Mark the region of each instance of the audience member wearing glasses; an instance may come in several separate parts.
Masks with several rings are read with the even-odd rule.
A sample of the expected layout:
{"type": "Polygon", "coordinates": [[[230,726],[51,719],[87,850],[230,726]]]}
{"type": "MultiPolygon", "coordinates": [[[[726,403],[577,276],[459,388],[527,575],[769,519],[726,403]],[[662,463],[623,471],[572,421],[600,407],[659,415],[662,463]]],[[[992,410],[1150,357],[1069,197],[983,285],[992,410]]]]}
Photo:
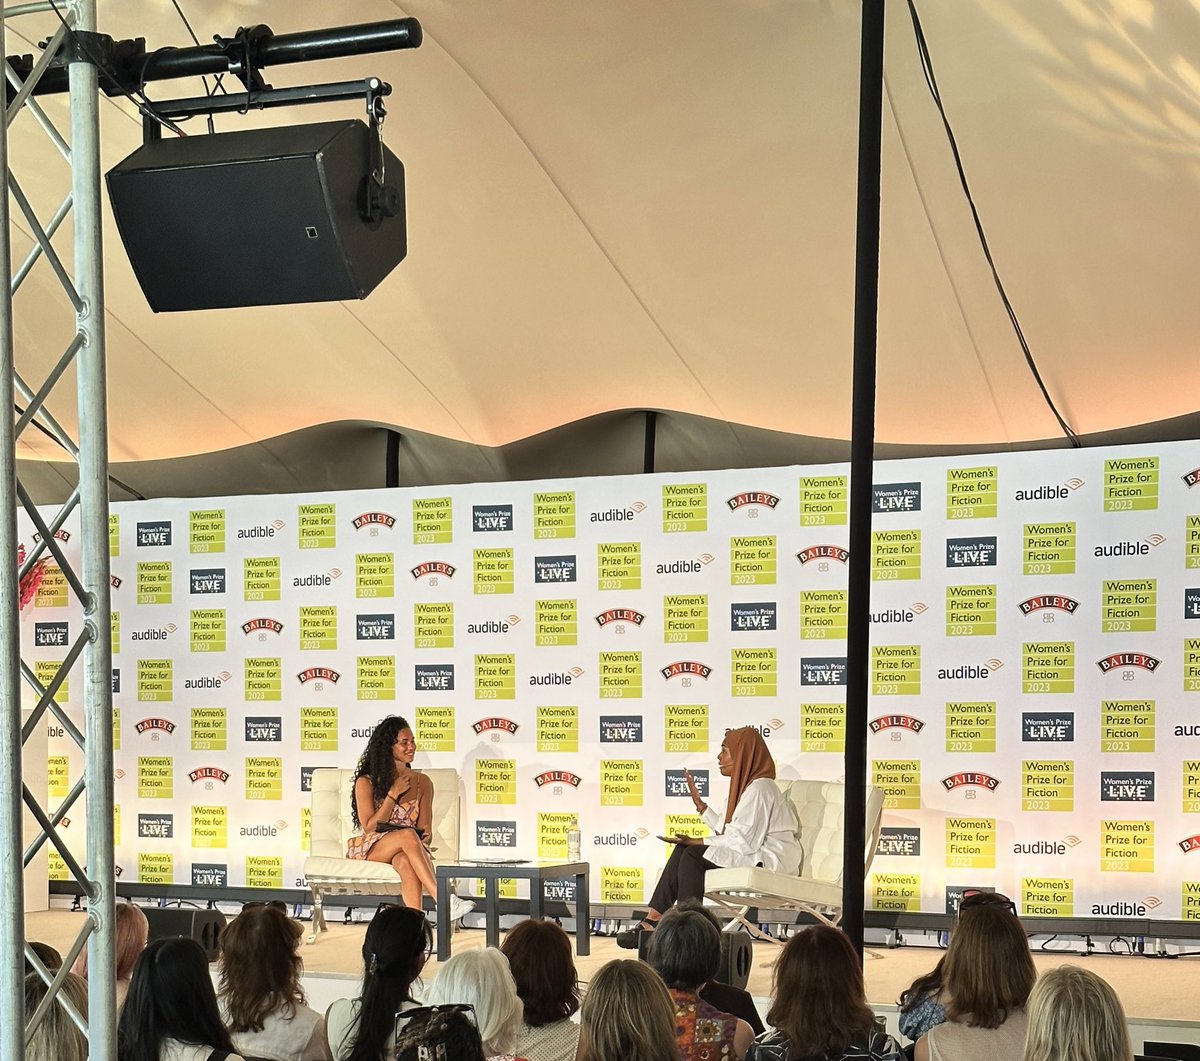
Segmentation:
{"type": "MultiPolygon", "coordinates": [[[[409,722],[398,716],[389,716],[377,724],[357,765],[351,801],[352,821],[362,831],[348,840],[347,857],[391,864],[399,877],[404,904],[421,910],[423,893],[436,896],[436,884],[430,851],[433,787],[427,774],[411,769],[417,746],[409,722]]],[[[454,921],[474,909],[474,903],[451,896],[449,916],[454,921]]]]}
{"type": "Polygon", "coordinates": [[[715,975],[719,968],[721,951],[720,933],[711,920],[696,909],[677,906],[666,912],[658,924],[650,944],[649,961],[668,987],[675,1009],[677,1043],[683,1061],[741,1061],[754,1038],[752,1029],[746,1022],[718,1009],[702,999],[699,994],[701,987],[715,975]]]}
{"type": "Polygon", "coordinates": [[[591,979],[582,1004],[579,1061],[681,1061],[675,1034],[675,1009],[665,984],[654,970],[642,962],[618,959],[607,963],[591,979]]]}
{"type": "Polygon", "coordinates": [[[963,904],[944,959],[943,974],[946,1020],[917,1041],[914,1053],[915,1061],[973,1061],[984,1056],[991,1061],[1023,1061],[1027,1017],[1025,1006],[1037,976],[1025,933],[1009,904],[992,903],[963,904]]]}
{"type": "Polygon", "coordinates": [[[195,940],[183,936],[153,940],[138,958],[117,1028],[117,1061],[246,1061],[234,1049],[227,1030],[222,1022],[205,951],[195,940]]]}
{"type": "Polygon", "coordinates": [[[280,1061],[331,1061],[323,1017],[307,1006],[301,979],[304,967],[298,951],[302,928],[275,904],[250,903],[219,935],[220,977],[219,1003],[236,1049],[248,1055],[277,1057],[280,1061]]]}
{"type": "MultiPolygon", "coordinates": [[[[114,921],[116,981],[115,985],[117,1009],[119,1014],[128,992],[134,966],[138,958],[147,945],[149,929],[147,917],[140,907],[128,902],[117,902],[114,907],[114,921]]],[[[72,971],[84,979],[88,980],[88,948],[84,947],[72,967],[72,971]]]]}
{"type": "Polygon", "coordinates": [[[396,1015],[418,1007],[411,993],[432,948],[432,931],[421,911],[404,906],[384,903],[380,906],[366,931],[362,949],[364,968],[362,986],[358,999],[338,999],[331,1004],[325,1015],[326,1035],[331,1054],[338,1061],[391,1061],[395,1045],[396,1015]]]}
{"type": "Polygon", "coordinates": [[[497,948],[488,948],[460,952],[443,964],[426,992],[426,1002],[434,1006],[462,1003],[473,1008],[487,1061],[514,1061],[516,1045],[523,1017],[523,1008],[507,959],[497,948]]]}
{"type": "Polygon", "coordinates": [[[866,1000],[861,960],[843,932],[826,925],[815,925],[793,936],[784,947],[775,965],[772,1004],[766,1019],[775,1029],[758,1037],[748,1051],[747,1061],[805,1061],[813,1057],[826,1061],[896,1061],[902,1055],[895,1041],[877,1026],[874,1014],[866,1000]]]}
{"type": "Polygon", "coordinates": [[[1122,1004],[1111,986],[1094,973],[1076,966],[1067,965],[1046,972],[1038,980],[1029,998],[1027,1035],[1025,1045],[1024,1061],[1133,1061],[1134,1055],[1122,1004]]]}
{"type": "MultiPolygon", "coordinates": [[[[915,980],[900,996],[899,1030],[903,1035],[915,1041],[932,1029],[946,1020],[945,1009],[946,995],[943,984],[945,957],[943,956],[931,972],[915,980]]],[[[955,927],[963,911],[982,905],[994,904],[1009,909],[1016,917],[1016,905],[1004,894],[965,888],[955,918],[955,927]]]]}
{"type": "Polygon", "coordinates": [[[524,1011],[523,1019],[514,1052],[532,1061],[574,1061],[578,1049],[579,1025],[571,1019],[580,1008],[580,991],[570,938],[555,921],[531,919],[520,922],[507,933],[500,949],[508,961],[524,1011]]]}

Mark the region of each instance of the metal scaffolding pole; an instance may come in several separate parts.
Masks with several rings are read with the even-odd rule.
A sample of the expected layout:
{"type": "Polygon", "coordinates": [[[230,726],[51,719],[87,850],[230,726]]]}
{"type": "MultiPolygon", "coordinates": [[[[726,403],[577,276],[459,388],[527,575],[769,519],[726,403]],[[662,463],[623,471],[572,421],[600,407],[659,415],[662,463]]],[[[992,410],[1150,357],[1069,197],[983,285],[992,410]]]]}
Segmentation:
{"type": "MultiPolygon", "coordinates": [[[[101,237],[98,70],[74,32],[96,30],[96,0],[70,0],[46,60],[62,41],[69,68],[71,190],[48,225],[41,224],[22,195],[7,152],[7,126],[27,109],[56,146],[64,140],[31,98],[49,62],[40,62],[21,79],[11,67],[5,73],[21,105],[10,109],[0,140],[0,170],[39,243],[16,277],[12,271],[7,194],[0,197],[0,263],[8,280],[0,300],[0,397],[8,410],[0,437],[0,554],[8,565],[0,582],[0,762],[0,973],[0,1058],[17,1061],[25,1056],[25,1043],[51,1006],[62,1004],[82,1026],[83,1020],[57,991],[67,971],[55,976],[35,964],[50,987],[34,1013],[24,1013],[23,975],[25,966],[23,868],[48,838],[87,896],[89,918],[69,952],[67,965],[86,943],[88,948],[89,1044],[91,1061],[115,1061],[114,854],[111,659],[103,265],[101,237]],[[82,636],[46,683],[21,661],[20,578],[43,556],[56,562],[85,616],[82,636]],[[39,258],[45,258],[64,289],[63,314],[74,316],[75,336],[43,381],[30,383],[17,374],[12,337],[12,293],[39,258]],[[22,781],[22,722],[20,685],[23,675],[39,703],[25,729],[44,726],[51,713],[85,750],[85,768],[64,805],[52,813],[41,807],[22,781]],[[58,515],[36,514],[16,475],[16,445],[20,432],[34,422],[52,434],[79,463],[79,488],[58,515]],[[71,851],[57,824],[81,788],[86,796],[87,857],[71,851]],[[65,674],[83,664],[84,722],[82,735],[54,698],[65,674]],[[53,535],[78,505],[81,570],[76,572],[53,535]],[[52,396],[62,408],[70,401],[67,367],[73,364],[79,433],[78,445],[59,424],[48,406],[52,396]],[[42,538],[17,570],[17,506],[23,506],[42,538]],[[50,242],[70,210],[74,256],[72,276],[50,242]],[[22,802],[42,828],[38,836],[22,838],[22,802]],[[25,409],[17,412],[17,386],[25,409]]],[[[41,9],[39,4],[7,9],[6,16],[41,9]]]]}
{"type": "MultiPolygon", "coordinates": [[[[88,941],[89,995],[89,1051],[92,1061],[116,1059],[114,925],[115,889],[111,627],[109,570],[107,424],[102,230],[100,200],[99,90],[97,66],[76,56],[69,66],[74,224],[75,285],[82,303],[75,320],[82,345],[78,355],[77,383],[80,513],[85,625],[90,640],[84,652],[87,819],[87,872],[89,879],[89,913],[94,929],[88,941]],[[90,969],[113,970],[114,976],[92,977],[90,969]]],[[[77,30],[96,30],[96,0],[81,0],[75,5],[77,30]]]]}
{"type": "MultiPolygon", "coordinates": [[[[13,1017],[23,1012],[24,891],[22,845],[22,741],[21,736],[19,587],[17,575],[16,472],[14,419],[11,412],[14,400],[14,369],[11,289],[6,279],[11,276],[8,195],[0,195],[0,265],[5,282],[0,297],[0,403],[9,411],[0,427],[0,555],[5,559],[0,571],[0,644],[3,654],[0,660],[0,1018],[0,1057],[17,1059],[24,1058],[24,1022],[13,1017]]],[[[8,174],[7,125],[0,122],[0,173],[8,174]]],[[[0,44],[4,41],[5,14],[0,10],[0,44]]]]}

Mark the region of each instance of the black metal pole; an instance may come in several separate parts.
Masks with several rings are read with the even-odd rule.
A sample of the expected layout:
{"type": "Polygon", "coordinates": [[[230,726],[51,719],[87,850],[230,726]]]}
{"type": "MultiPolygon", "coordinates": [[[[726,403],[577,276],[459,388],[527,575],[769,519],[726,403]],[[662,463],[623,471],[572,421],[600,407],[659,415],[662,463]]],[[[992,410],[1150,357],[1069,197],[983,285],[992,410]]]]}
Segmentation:
{"type": "MultiPolygon", "coordinates": [[[[218,44],[201,45],[178,48],[166,47],[147,53],[143,39],[119,41],[109,51],[102,36],[81,37],[76,46],[82,55],[100,67],[100,88],[109,95],[125,94],[149,82],[230,72],[236,65],[244,63],[247,48],[254,69],[336,58],[416,48],[422,44],[422,29],[417,18],[405,18],[380,22],[275,35],[266,27],[255,27],[261,34],[248,33],[246,49],[218,44]]],[[[47,70],[34,89],[35,96],[67,92],[67,69],[63,67],[47,70]]],[[[8,62],[23,79],[33,67],[33,56],[8,56],[8,62]]],[[[9,98],[16,92],[9,86],[9,98]]]]}
{"type": "Polygon", "coordinates": [[[847,691],[844,762],[846,791],[843,857],[843,928],[861,956],[863,949],[864,906],[865,790],[867,779],[867,723],[869,688],[869,617],[871,578],[871,519],[875,409],[879,252],[881,143],[884,38],[884,0],[863,0],[860,87],[850,489],[847,691]]]}
{"type": "Polygon", "coordinates": [[[656,427],[657,417],[656,411],[650,410],[645,413],[644,453],[643,468],[644,474],[652,474],[655,470],[656,427]]]}

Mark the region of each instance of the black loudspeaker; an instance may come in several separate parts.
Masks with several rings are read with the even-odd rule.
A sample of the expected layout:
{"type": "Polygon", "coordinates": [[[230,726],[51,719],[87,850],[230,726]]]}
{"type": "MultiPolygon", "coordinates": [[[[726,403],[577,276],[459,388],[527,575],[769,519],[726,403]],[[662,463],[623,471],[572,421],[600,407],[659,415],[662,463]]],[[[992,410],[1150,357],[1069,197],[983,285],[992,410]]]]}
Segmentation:
{"type": "Polygon", "coordinates": [[[217,959],[219,936],[226,923],[226,916],[218,910],[204,910],[188,908],[173,908],[143,907],[149,926],[148,941],[169,937],[185,937],[194,939],[201,944],[210,963],[217,959]]]}
{"type": "Polygon", "coordinates": [[[407,250],[403,163],[385,147],[372,144],[373,135],[362,121],[350,120],[149,141],[109,172],[106,179],[117,225],[135,274],[153,311],[169,311],[362,299],[405,257],[407,250]],[[372,153],[381,149],[384,160],[383,188],[371,185],[372,153]],[[368,189],[373,190],[372,209],[365,206],[368,189]]]}
{"type": "Polygon", "coordinates": [[[753,963],[753,938],[744,932],[733,932],[721,931],[721,959],[715,979],[719,982],[742,989],[746,987],[753,963]]]}

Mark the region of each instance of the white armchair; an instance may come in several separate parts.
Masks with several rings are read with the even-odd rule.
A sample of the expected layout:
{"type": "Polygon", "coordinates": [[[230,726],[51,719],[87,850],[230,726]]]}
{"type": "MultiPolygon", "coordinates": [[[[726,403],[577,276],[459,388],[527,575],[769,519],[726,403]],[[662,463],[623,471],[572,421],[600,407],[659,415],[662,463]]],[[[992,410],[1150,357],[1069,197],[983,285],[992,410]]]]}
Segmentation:
{"type": "MultiPolygon", "coordinates": [[[[354,770],[337,768],[317,768],[312,773],[310,855],[304,866],[304,873],[312,894],[313,916],[307,943],[314,943],[319,932],[327,930],[323,910],[325,895],[401,895],[400,880],[391,864],[346,858],[347,840],[357,832],[351,817],[351,794],[354,778],[354,770]]],[[[434,790],[430,845],[435,858],[457,861],[460,844],[460,812],[459,773],[452,769],[422,770],[431,780],[434,790]]]]}
{"type": "MultiPolygon", "coordinates": [[[[706,897],[724,907],[755,936],[770,939],[744,917],[751,907],[808,912],[826,924],[836,927],[841,918],[844,802],[845,786],[836,782],[802,781],[776,781],[794,809],[799,823],[799,840],[803,853],[799,874],[791,875],[761,868],[723,868],[708,871],[705,877],[706,897]]],[[[868,786],[866,793],[866,845],[864,855],[864,876],[869,869],[878,842],[883,804],[883,792],[868,786]]]]}

